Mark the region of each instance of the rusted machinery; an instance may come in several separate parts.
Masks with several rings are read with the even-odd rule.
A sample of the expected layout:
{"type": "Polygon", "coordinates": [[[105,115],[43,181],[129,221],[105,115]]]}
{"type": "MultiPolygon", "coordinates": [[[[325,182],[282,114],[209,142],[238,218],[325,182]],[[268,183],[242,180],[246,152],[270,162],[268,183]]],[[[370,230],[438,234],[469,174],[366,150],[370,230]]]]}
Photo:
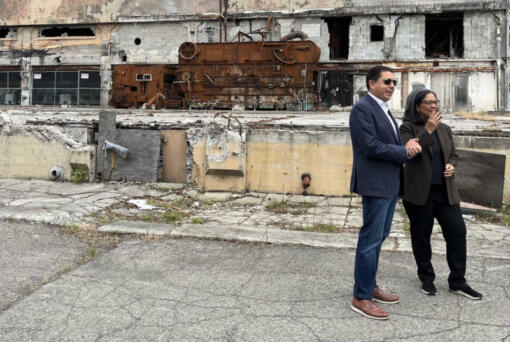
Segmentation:
{"type": "Polygon", "coordinates": [[[182,104],[182,95],[180,91],[180,87],[174,84],[176,77],[176,67],[165,65],[115,65],[113,68],[113,87],[110,92],[109,105],[119,108],[140,107],[144,104],[149,108],[179,108],[182,104]]]}
{"type": "MultiPolygon", "coordinates": [[[[145,104],[149,108],[186,108],[209,109],[230,109],[237,105],[249,109],[311,110],[316,108],[318,103],[317,74],[317,67],[320,55],[320,48],[307,38],[305,34],[297,32],[283,38],[279,41],[200,43],[184,42],[179,49],[179,65],[114,65],[113,70],[113,87],[110,93],[110,105],[118,108],[139,107],[145,104]],[[297,41],[293,38],[302,39],[297,41]]],[[[251,36],[240,32],[238,38],[245,37],[251,40],[251,36]]]]}
{"type": "Polygon", "coordinates": [[[179,64],[176,83],[180,85],[183,96],[183,107],[208,109],[231,108],[236,104],[248,109],[270,109],[311,110],[317,107],[318,100],[316,87],[317,65],[320,55],[320,48],[309,40],[284,40],[278,41],[215,43],[183,43],[179,49],[179,64]]]}

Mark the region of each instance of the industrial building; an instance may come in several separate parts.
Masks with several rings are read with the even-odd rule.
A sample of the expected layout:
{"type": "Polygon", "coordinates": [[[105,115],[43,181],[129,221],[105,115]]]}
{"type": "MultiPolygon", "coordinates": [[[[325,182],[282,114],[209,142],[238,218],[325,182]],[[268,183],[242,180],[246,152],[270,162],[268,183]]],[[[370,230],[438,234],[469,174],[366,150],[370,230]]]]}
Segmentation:
{"type": "Polygon", "coordinates": [[[510,109],[510,69],[508,65],[509,44],[510,0],[424,0],[419,2],[402,0],[329,0],[287,1],[205,0],[186,1],[176,0],[98,0],[82,1],[60,0],[0,0],[0,105],[37,105],[106,106],[112,83],[114,65],[138,64],[151,65],[156,64],[177,65],[179,47],[183,42],[202,43],[247,41],[246,33],[255,41],[275,41],[292,32],[304,32],[321,50],[318,72],[315,81],[320,106],[327,108],[333,105],[350,106],[366,93],[364,74],[372,65],[383,64],[396,68],[399,84],[389,106],[397,111],[402,109],[413,82],[422,82],[437,92],[444,111],[502,111],[510,109]]]}

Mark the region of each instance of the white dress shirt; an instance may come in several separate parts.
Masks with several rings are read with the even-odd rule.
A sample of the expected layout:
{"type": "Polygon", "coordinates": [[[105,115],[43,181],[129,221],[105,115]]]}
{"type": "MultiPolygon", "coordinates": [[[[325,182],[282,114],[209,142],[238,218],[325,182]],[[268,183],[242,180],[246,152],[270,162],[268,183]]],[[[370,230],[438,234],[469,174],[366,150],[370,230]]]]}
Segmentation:
{"type": "Polygon", "coordinates": [[[394,121],[393,121],[388,113],[389,109],[387,103],[383,101],[377,97],[368,92],[368,96],[369,94],[378,104],[381,108],[385,114],[390,123],[393,128],[395,136],[398,137],[397,129],[399,128],[395,127],[394,121]]]}

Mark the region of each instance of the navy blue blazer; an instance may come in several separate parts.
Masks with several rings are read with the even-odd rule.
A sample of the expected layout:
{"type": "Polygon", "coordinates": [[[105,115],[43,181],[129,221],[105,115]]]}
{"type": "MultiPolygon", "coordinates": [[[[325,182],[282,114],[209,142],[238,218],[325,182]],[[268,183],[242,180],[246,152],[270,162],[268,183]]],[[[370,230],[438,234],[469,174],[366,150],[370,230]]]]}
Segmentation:
{"type": "Polygon", "coordinates": [[[353,153],[353,164],[350,191],[363,196],[390,198],[399,193],[401,165],[407,160],[407,152],[398,131],[398,126],[394,118],[389,114],[397,130],[396,134],[383,110],[371,96],[367,94],[357,103],[353,107],[350,114],[349,122],[353,153]]]}

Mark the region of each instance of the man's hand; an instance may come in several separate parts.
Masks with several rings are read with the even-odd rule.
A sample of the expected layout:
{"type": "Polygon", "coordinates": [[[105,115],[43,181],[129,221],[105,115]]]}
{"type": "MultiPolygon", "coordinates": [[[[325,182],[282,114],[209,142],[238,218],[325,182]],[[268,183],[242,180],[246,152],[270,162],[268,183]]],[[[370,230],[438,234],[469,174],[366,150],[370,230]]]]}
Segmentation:
{"type": "Polygon", "coordinates": [[[422,148],[420,144],[418,142],[418,138],[413,138],[408,141],[405,146],[407,153],[408,158],[412,158],[416,156],[417,154],[422,152],[422,148]]]}
{"type": "Polygon", "coordinates": [[[425,128],[429,134],[432,134],[437,128],[438,127],[441,120],[441,116],[438,111],[436,111],[431,114],[430,115],[426,123],[425,124],[425,128]]]}
{"type": "Polygon", "coordinates": [[[452,165],[448,163],[447,163],[445,167],[444,176],[446,178],[453,176],[453,175],[455,171],[455,167],[452,165]]]}

